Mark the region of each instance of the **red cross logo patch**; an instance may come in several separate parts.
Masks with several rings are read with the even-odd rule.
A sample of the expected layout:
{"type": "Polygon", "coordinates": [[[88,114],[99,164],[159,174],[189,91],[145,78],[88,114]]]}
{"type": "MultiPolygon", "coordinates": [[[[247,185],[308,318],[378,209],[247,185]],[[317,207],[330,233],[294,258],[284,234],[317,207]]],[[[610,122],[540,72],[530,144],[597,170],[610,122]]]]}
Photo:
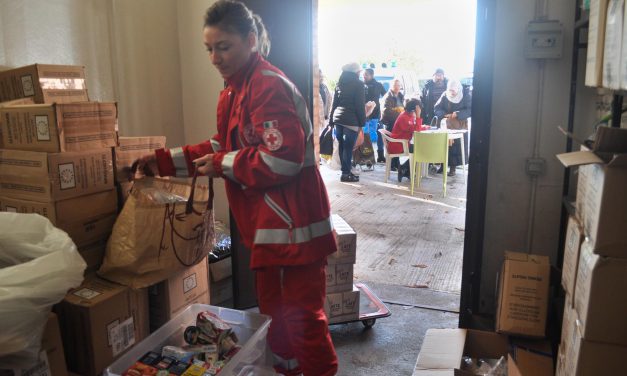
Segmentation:
{"type": "Polygon", "coordinates": [[[263,134],[263,141],[267,148],[271,151],[275,151],[279,149],[282,145],[283,141],[283,137],[281,132],[277,128],[278,123],[275,119],[271,121],[265,121],[263,124],[264,129],[263,134]]]}

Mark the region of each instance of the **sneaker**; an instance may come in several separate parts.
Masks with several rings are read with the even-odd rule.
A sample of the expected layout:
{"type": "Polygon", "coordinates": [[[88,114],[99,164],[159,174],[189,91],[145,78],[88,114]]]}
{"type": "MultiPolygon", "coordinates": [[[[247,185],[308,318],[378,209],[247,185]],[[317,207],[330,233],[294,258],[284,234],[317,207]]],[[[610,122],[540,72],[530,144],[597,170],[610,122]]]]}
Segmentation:
{"type": "Polygon", "coordinates": [[[452,177],[456,175],[455,167],[451,167],[449,172],[448,172],[447,176],[452,177]]]}
{"type": "Polygon", "coordinates": [[[359,181],[359,177],[355,175],[351,174],[343,174],[341,177],[341,182],[357,182],[359,181]]]}
{"type": "Polygon", "coordinates": [[[396,167],[392,167],[391,166],[390,171],[394,172],[398,171],[398,168],[396,167]]]}
{"type": "Polygon", "coordinates": [[[385,163],[386,161],[385,157],[381,156],[377,158],[377,163],[385,163]]]}

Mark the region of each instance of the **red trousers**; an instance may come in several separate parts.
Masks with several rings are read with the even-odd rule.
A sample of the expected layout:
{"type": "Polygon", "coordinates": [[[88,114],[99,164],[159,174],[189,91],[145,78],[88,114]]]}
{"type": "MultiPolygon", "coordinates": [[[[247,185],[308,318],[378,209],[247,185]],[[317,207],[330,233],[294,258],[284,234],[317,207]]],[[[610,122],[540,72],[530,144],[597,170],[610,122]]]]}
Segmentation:
{"type": "Polygon", "coordinates": [[[298,266],[274,267],[256,269],[256,287],[260,313],[272,316],[272,322],[269,329],[268,342],[273,353],[285,359],[297,359],[304,376],[331,376],[337,374],[338,362],[334,347],[328,329],[328,323],[324,310],[324,304],[326,285],[325,269],[326,259],[313,264],[298,266]]]}

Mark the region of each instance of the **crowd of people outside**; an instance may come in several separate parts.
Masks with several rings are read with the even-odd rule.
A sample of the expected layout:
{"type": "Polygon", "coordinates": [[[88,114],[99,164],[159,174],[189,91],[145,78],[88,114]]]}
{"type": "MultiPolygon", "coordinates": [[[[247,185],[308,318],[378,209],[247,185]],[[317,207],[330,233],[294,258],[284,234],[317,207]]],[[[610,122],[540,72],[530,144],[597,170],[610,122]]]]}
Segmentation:
{"type": "MultiPolygon", "coordinates": [[[[354,154],[362,142],[371,145],[376,142],[376,163],[386,163],[386,156],[383,137],[377,136],[377,129],[386,129],[392,139],[412,141],[413,133],[430,129],[469,130],[469,120],[471,116],[471,87],[453,78],[447,78],[442,68],[436,69],[419,94],[405,93],[400,79],[393,79],[387,92],[381,83],[376,80],[374,67],[363,69],[359,64],[354,62],[342,66],[342,72],[332,95],[324,80],[320,79],[320,95],[323,101],[324,111],[321,142],[323,137],[330,138],[333,132],[337,140],[337,149],[342,171],[340,181],[345,182],[359,182],[359,176],[354,154]]],[[[463,138],[449,142],[448,170],[442,164],[436,172],[455,176],[457,166],[468,160],[468,132],[464,132],[463,138]],[[465,147],[461,148],[462,141],[465,147]],[[462,156],[463,149],[466,155],[462,156]]],[[[409,178],[409,160],[401,165],[398,157],[394,157],[390,162],[390,169],[397,172],[399,183],[405,177],[409,178]]],[[[388,153],[395,154],[402,152],[402,144],[398,142],[389,142],[388,153]]],[[[331,149],[327,148],[327,152],[320,152],[328,155],[331,149]]],[[[413,151],[412,144],[409,152],[413,151]]]]}

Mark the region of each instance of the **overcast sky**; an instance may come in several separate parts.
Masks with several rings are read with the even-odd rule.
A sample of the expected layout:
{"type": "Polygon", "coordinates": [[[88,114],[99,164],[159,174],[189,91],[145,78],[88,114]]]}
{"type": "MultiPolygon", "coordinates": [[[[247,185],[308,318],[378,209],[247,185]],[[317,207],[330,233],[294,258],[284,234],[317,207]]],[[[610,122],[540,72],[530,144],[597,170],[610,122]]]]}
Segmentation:
{"type": "Polygon", "coordinates": [[[475,34],[476,0],[319,0],[319,55],[321,69],[330,77],[339,76],[341,65],[351,61],[362,63],[368,61],[393,60],[387,56],[406,55],[409,60],[416,61],[420,71],[415,73],[421,77],[430,77],[436,67],[443,67],[450,77],[468,76],[473,69],[475,34]]]}

